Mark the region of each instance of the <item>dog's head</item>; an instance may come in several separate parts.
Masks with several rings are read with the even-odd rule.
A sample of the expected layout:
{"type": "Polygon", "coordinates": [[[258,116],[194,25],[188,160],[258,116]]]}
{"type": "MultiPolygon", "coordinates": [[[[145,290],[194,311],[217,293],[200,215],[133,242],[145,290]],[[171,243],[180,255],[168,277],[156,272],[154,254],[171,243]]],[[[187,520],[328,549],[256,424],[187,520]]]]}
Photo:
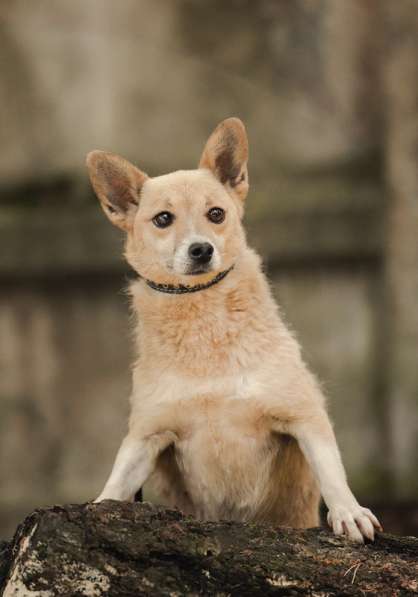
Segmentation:
{"type": "Polygon", "coordinates": [[[152,178],[121,157],[114,154],[100,151],[93,151],[86,158],[92,184],[104,210],[111,222],[127,232],[126,254],[127,260],[140,275],[157,282],[190,284],[202,282],[233,265],[246,244],[241,222],[244,201],[248,191],[248,174],[247,170],[248,150],[247,135],[243,124],[238,118],[230,118],[220,123],[208,139],[197,170],[180,171],[152,178]]]}

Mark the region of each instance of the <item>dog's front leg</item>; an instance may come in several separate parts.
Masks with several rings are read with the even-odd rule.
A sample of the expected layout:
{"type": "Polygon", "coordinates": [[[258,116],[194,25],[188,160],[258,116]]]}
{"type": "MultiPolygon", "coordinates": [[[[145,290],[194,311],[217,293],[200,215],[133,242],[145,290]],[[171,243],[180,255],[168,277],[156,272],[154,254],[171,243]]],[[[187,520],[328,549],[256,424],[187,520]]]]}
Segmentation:
{"type": "Polygon", "coordinates": [[[112,499],[122,501],[132,501],[136,493],[142,486],[154,469],[156,460],[158,456],[169,444],[173,442],[173,434],[169,432],[143,437],[137,437],[130,432],[123,441],[119,450],[110,476],[102,492],[94,502],[98,502],[108,499],[112,499]]]}
{"type": "Polygon", "coordinates": [[[328,522],[336,535],[346,534],[352,541],[363,542],[365,537],[374,540],[374,528],[382,530],[379,522],[369,509],[361,507],[348,486],[344,469],[332,427],[326,412],[322,407],[320,413],[316,412],[310,419],[299,423],[294,423],[289,426],[289,431],[297,440],[319,483],[321,492],[328,509],[328,522]]]}

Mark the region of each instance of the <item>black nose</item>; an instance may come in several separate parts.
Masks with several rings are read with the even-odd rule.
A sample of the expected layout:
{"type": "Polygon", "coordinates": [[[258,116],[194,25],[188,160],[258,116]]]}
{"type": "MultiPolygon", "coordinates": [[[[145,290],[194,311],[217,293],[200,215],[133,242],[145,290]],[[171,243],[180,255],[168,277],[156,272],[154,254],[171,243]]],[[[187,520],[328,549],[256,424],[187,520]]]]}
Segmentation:
{"type": "Polygon", "coordinates": [[[191,259],[195,262],[204,264],[209,262],[213,254],[214,250],[213,246],[207,242],[202,243],[193,243],[189,246],[188,253],[191,259]]]}

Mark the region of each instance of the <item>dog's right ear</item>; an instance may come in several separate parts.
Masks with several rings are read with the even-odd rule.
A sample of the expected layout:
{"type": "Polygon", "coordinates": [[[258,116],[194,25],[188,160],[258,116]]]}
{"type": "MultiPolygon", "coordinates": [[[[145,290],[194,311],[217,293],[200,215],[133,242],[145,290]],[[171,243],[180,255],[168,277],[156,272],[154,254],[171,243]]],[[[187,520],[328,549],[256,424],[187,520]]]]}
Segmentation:
{"type": "Polygon", "coordinates": [[[134,217],[138,208],[141,189],[148,176],[125,159],[115,154],[97,150],[89,153],[87,157],[87,165],[92,185],[104,211],[112,223],[126,231],[132,228],[134,217]]]}

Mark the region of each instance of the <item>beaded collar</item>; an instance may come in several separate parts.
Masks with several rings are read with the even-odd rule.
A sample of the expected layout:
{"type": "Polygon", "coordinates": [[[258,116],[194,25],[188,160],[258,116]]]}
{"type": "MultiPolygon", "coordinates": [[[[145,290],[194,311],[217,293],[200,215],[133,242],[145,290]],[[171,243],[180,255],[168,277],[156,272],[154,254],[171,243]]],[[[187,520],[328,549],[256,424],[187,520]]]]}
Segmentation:
{"type": "Polygon", "coordinates": [[[191,293],[206,289],[216,284],[226,277],[229,272],[233,269],[234,265],[233,265],[228,269],[223,271],[217,274],[213,279],[206,283],[197,284],[192,286],[180,284],[178,286],[170,284],[162,284],[154,282],[151,280],[144,278],[147,285],[154,290],[165,293],[170,294],[180,294],[191,293]]]}

